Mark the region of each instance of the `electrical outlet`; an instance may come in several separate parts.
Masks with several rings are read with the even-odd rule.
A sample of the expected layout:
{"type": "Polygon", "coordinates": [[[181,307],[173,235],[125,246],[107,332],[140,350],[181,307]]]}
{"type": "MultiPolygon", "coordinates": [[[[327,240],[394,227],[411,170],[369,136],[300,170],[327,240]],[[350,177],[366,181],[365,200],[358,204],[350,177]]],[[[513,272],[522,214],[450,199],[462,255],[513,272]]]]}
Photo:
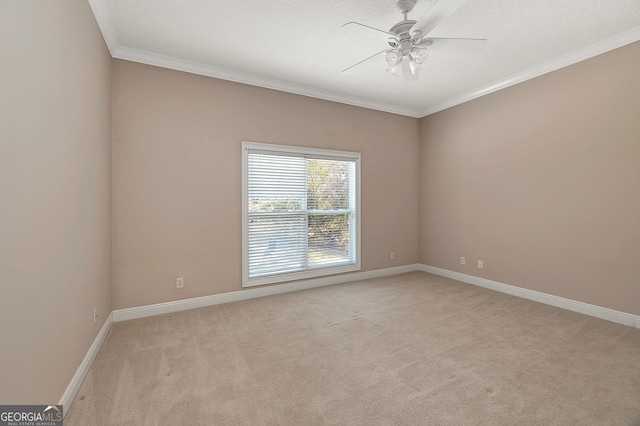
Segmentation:
{"type": "Polygon", "coordinates": [[[176,288],[183,288],[184,286],[184,279],[181,277],[176,279],[176,288]]]}
{"type": "Polygon", "coordinates": [[[396,255],[395,252],[390,252],[390,258],[391,260],[395,260],[396,259],[396,255]]]}
{"type": "Polygon", "coordinates": [[[97,316],[97,310],[95,307],[93,310],[93,322],[94,326],[96,324],[97,316]]]}
{"type": "Polygon", "coordinates": [[[482,260],[478,260],[478,267],[479,269],[483,269],[483,262],[482,260]]]}
{"type": "Polygon", "coordinates": [[[465,257],[460,257],[460,264],[465,265],[466,263],[465,257]]]}

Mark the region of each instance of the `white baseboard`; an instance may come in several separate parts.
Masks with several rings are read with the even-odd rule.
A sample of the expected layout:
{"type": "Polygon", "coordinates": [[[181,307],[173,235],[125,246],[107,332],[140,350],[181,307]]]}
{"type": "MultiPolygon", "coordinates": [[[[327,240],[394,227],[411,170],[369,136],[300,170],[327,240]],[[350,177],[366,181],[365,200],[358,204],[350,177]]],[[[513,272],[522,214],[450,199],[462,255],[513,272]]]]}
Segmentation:
{"type": "Polygon", "coordinates": [[[131,308],[113,310],[113,320],[116,322],[187,310],[192,309],[262,297],[326,286],[410,272],[419,270],[418,263],[396,267],[317,278],[296,282],[249,289],[213,295],[168,302],[131,308]]]}
{"type": "Polygon", "coordinates": [[[64,413],[67,413],[87,373],[113,322],[117,322],[220,304],[332,285],[399,274],[418,270],[519,297],[580,313],[636,328],[640,328],[640,316],[610,309],[540,292],[423,264],[412,264],[390,268],[312,279],[303,281],[250,289],[214,295],[119,310],[114,310],[108,317],[60,400],[59,404],[64,406],[64,413]]]}
{"type": "Polygon", "coordinates": [[[411,264],[391,268],[311,279],[303,281],[250,289],[202,297],[131,308],[115,310],[110,314],[81,363],[59,402],[65,408],[64,413],[68,412],[85,378],[87,373],[113,322],[117,322],[232,302],[338,284],[399,274],[418,270],[531,300],[640,329],[640,316],[614,310],[536,291],[510,285],[453,271],[422,264],[411,264]]]}
{"type": "Polygon", "coordinates": [[[419,264],[419,270],[474,285],[538,302],[568,310],[625,325],[636,328],[640,328],[640,316],[569,299],[553,295],[510,285],[453,271],[422,264],[419,264]]]}
{"type": "Polygon", "coordinates": [[[111,313],[106,320],[77,370],[59,402],[59,405],[63,405],[64,409],[63,413],[66,416],[88,372],[91,365],[107,334],[113,322],[113,313],[111,313]]]}

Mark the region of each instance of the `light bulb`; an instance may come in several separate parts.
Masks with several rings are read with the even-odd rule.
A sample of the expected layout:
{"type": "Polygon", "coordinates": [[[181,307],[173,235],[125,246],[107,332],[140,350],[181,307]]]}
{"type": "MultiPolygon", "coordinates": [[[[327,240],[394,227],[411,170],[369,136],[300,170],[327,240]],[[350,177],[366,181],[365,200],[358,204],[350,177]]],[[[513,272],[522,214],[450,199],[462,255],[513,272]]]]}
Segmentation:
{"type": "Polygon", "coordinates": [[[424,46],[415,46],[411,49],[410,54],[411,58],[419,65],[423,64],[426,60],[428,56],[428,51],[426,47],[424,46]]]}
{"type": "Polygon", "coordinates": [[[387,51],[385,56],[387,64],[391,67],[395,66],[396,65],[401,61],[402,57],[396,50],[391,50],[387,51]]]}

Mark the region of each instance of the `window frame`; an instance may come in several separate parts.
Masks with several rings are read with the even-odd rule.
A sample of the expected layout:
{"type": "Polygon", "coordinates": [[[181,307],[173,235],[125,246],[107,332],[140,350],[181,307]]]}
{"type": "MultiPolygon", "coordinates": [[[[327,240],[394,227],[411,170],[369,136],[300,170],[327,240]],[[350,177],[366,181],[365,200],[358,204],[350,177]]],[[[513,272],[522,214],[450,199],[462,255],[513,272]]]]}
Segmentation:
{"type": "MultiPolygon", "coordinates": [[[[271,144],[243,141],[242,146],[242,287],[250,287],[305,279],[357,271],[361,270],[361,159],[361,154],[357,152],[330,150],[295,146],[271,144]],[[280,155],[307,156],[314,158],[321,158],[354,161],[355,167],[355,228],[355,263],[340,266],[309,269],[297,272],[275,274],[267,276],[253,278],[249,278],[249,234],[248,225],[249,221],[248,190],[248,165],[249,151],[258,151],[280,155]]],[[[313,212],[313,210],[304,210],[308,212],[313,212]]]]}

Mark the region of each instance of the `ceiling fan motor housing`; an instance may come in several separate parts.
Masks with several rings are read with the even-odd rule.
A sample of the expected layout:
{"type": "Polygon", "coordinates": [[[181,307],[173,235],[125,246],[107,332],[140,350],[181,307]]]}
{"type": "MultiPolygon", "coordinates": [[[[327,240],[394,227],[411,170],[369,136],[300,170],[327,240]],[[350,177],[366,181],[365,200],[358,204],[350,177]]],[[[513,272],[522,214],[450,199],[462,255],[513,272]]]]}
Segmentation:
{"type": "Polygon", "coordinates": [[[416,21],[407,19],[407,15],[414,7],[416,3],[416,0],[399,0],[396,5],[404,15],[404,20],[394,25],[389,31],[391,33],[397,36],[397,40],[389,40],[389,45],[395,49],[399,49],[403,56],[408,56],[410,51],[414,44],[419,42],[420,40],[413,41],[409,32],[416,23],[416,21]]]}
{"type": "Polygon", "coordinates": [[[396,24],[391,28],[389,32],[396,35],[398,39],[393,39],[389,40],[389,45],[393,48],[399,48],[403,55],[401,56],[407,56],[412,47],[416,44],[419,40],[417,42],[413,40],[409,32],[416,22],[415,20],[405,20],[396,24]]]}
{"type": "Polygon", "coordinates": [[[398,36],[400,38],[404,35],[409,35],[409,32],[411,28],[415,25],[416,21],[414,20],[404,20],[394,25],[389,31],[389,32],[394,34],[398,36]]]}

